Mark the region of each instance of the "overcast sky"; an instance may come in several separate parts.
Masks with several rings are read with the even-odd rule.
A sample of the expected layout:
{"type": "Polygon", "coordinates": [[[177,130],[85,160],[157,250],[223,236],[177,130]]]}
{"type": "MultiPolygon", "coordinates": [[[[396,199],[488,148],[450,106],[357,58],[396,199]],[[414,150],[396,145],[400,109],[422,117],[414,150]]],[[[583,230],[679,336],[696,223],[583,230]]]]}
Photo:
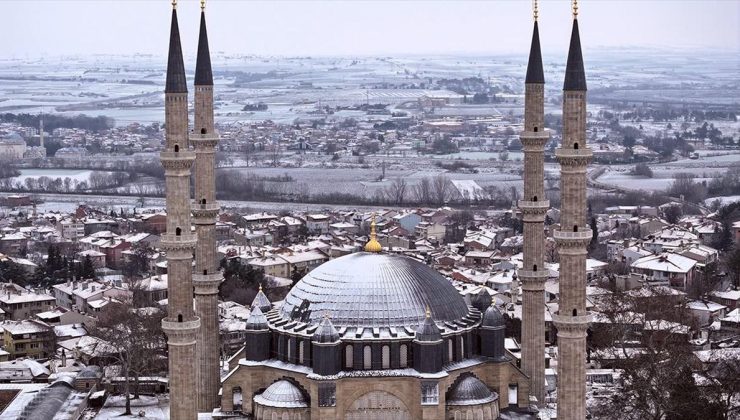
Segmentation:
{"type": "MultiPolygon", "coordinates": [[[[357,0],[331,1],[280,1],[208,0],[207,9],[211,50],[232,53],[271,55],[333,55],[487,53],[527,53],[531,30],[531,0],[464,1],[460,0],[361,1],[357,0]]],[[[170,7],[168,0],[15,0],[3,0],[0,4],[4,18],[0,30],[0,57],[105,53],[143,53],[166,54],[170,7]]],[[[640,46],[646,47],[703,48],[740,52],[740,0],[581,0],[579,20],[584,48],[640,46]]],[[[540,26],[544,54],[560,53],[566,50],[570,23],[570,2],[566,0],[540,1],[540,26]]],[[[180,26],[185,53],[193,56],[196,45],[199,6],[197,1],[179,1],[180,26]]]]}

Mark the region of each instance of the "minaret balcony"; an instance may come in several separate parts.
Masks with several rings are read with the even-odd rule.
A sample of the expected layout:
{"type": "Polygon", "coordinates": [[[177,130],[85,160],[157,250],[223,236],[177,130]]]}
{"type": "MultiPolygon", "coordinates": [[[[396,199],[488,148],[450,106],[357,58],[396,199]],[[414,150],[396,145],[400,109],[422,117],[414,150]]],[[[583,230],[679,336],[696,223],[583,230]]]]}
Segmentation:
{"type": "Polygon", "coordinates": [[[224,278],[220,272],[216,272],[212,274],[200,274],[194,273],[192,277],[195,293],[197,295],[213,295],[218,293],[218,289],[224,278]]]}
{"type": "Polygon", "coordinates": [[[550,204],[549,200],[540,200],[536,201],[524,200],[518,200],[518,207],[524,212],[531,211],[536,213],[545,212],[550,208],[550,204]]]}
{"type": "Polygon", "coordinates": [[[192,166],[195,159],[195,152],[187,150],[178,152],[168,151],[164,151],[160,152],[160,161],[165,170],[189,170],[192,166]]]}
{"type": "Polygon", "coordinates": [[[175,320],[170,320],[166,318],[161,321],[162,329],[168,337],[168,344],[181,345],[191,345],[195,344],[198,331],[199,331],[201,323],[199,318],[187,321],[179,322],[175,320]]]}
{"type": "Polygon", "coordinates": [[[218,216],[220,212],[220,205],[216,202],[204,204],[196,203],[191,204],[191,210],[193,217],[193,224],[212,224],[218,216]]]}
{"type": "Polygon", "coordinates": [[[170,252],[185,251],[191,252],[195,248],[197,241],[197,236],[193,233],[177,235],[170,233],[165,233],[160,236],[160,246],[164,251],[168,253],[168,257],[170,256],[170,252]]]}
{"type": "MultiPolygon", "coordinates": [[[[592,315],[589,313],[578,316],[558,314],[551,314],[553,323],[558,330],[558,338],[571,338],[582,339],[586,337],[588,327],[592,320],[592,315]]],[[[562,300],[561,302],[560,301],[562,307],[562,300]]]]}
{"type": "Polygon", "coordinates": [[[531,151],[535,152],[539,152],[544,151],[544,147],[550,138],[550,130],[546,129],[542,131],[529,131],[525,130],[520,132],[520,139],[524,147],[524,152],[531,151]]]}
{"type": "Polygon", "coordinates": [[[553,231],[553,236],[559,247],[587,247],[591,241],[593,236],[591,229],[583,228],[577,232],[557,230],[553,231]]]}
{"type": "Polygon", "coordinates": [[[565,148],[559,148],[555,150],[555,156],[558,162],[563,166],[587,166],[593,158],[593,152],[591,148],[586,147],[584,148],[575,149],[565,148]]]}
{"type": "Polygon", "coordinates": [[[220,137],[218,130],[213,132],[204,134],[196,133],[190,133],[189,140],[196,150],[196,152],[201,151],[211,151],[217,147],[220,137]]]}

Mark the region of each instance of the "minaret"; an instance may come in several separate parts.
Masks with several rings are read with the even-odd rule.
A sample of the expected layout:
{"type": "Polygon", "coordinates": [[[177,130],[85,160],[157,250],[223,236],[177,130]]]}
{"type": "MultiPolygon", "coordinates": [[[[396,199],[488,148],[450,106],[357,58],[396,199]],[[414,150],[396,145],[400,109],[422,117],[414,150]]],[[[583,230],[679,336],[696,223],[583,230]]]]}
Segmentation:
{"type": "Polygon", "coordinates": [[[218,395],[220,384],[220,342],[218,316],[218,287],[222,280],[216,260],[216,221],[220,209],[215,196],[215,151],[220,137],[214,127],[213,100],[213,82],[205,16],[205,1],[201,0],[200,28],[195,75],[195,116],[194,129],[190,137],[190,143],[195,147],[194,190],[195,198],[191,209],[197,237],[195,271],[193,275],[193,281],[195,289],[196,313],[201,321],[196,351],[197,387],[197,404],[199,412],[210,412],[219,405],[218,395]]]}
{"type": "Polygon", "coordinates": [[[39,144],[42,149],[44,148],[44,131],[43,114],[41,114],[39,120],[39,144]]]}
{"type": "MultiPolygon", "coordinates": [[[[538,3],[534,2],[534,27],[525,82],[525,100],[524,131],[519,135],[524,149],[524,198],[518,202],[522,214],[524,241],[522,270],[518,270],[518,278],[521,282],[522,292],[522,366],[525,373],[530,379],[531,396],[535,396],[539,405],[544,404],[545,392],[545,304],[544,285],[547,278],[547,271],[544,266],[544,245],[545,241],[544,226],[545,215],[549,207],[549,201],[544,198],[544,148],[550,137],[549,130],[544,129],[544,76],[539,37],[538,22],[538,3]]],[[[513,290],[512,297],[516,296],[513,290]]]]}
{"type": "Polygon", "coordinates": [[[586,339],[590,318],[586,310],[586,268],[587,248],[592,235],[586,220],[586,170],[592,156],[592,151],[586,145],[586,82],[580,42],[577,17],[578,5],[573,1],[573,23],[563,91],[563,125],[562,146],[555,151],[557,159],[561,166],[561,207],[560,228],[554,232],[560,258],[560,276],[559,283],[560,297],[558,314],[552,317],[557,328],[559,353],[558,362],[557,394],[558,398],[557,417],[564,419],[586,419],[586,387],[585,380],[586,358],[586,339]]]}
{"type": "Polygon", "coordinates": [[[196,154],[188,149],[188,94],[176,10],[176,1],[172,1],[173,6],[165,94],[165,109],[166,143],[165,148],[160,154],[160,159],[165,171],[167,224],[166,233],[161,236],[160,248],[166,252],[168,268],[168,315],[162,322],[162,327],[168,338],[170,406],[170,418],[180,420],[195,420],[197,416],[196,399],[196,372],[194,368],[196,354],[196,339],[200,326],[200,320],[194,315],[193,307],[192,259],[197,237],[191,233],[190,200],[190,183],[191,169],[196,154]]]}

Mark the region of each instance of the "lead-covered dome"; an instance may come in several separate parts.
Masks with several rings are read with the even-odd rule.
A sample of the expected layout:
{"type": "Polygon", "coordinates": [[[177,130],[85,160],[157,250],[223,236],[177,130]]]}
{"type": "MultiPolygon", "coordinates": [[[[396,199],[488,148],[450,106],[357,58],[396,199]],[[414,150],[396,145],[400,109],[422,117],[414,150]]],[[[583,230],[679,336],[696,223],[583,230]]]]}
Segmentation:
{"type": "Polygon", "coordinates": [[[262,406],[286,408],[292,408],[309,407],[306,399],[301,390],[295,385],[289,381],[283,379],[276,382],[271,385],[261,394],[255,396],[254,401],[262,406]]]}
{"type": "Polygon", "coordinates": [[[424,321],[426,308],[429,307],[433,319],[438,322],[452,322],[467,316],[469,309],[463,298],[449,281],[429,266],[407,257],[390,254],[362,252],[348,255],[326,262],[309,273],[295,285],[286,297],[280,311],[281,318],[317,324],[326,313],[336,327],[416,327],[424,321]]]}
{"type": "Polygon", "coordinates": [[[476,405],[489,403],[498,399],[498,395],[490,390],[484,383],[474,376],[466,376],[459,380],[448,393],[446,400],[447,405],[476,405]]]}

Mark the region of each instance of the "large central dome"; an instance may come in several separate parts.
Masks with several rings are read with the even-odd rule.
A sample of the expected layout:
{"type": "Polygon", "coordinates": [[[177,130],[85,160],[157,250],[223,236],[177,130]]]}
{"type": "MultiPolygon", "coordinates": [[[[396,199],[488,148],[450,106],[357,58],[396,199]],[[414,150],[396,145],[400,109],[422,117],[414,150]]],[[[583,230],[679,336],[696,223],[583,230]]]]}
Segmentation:
{"type": "Polygon", "coordinates": [[[431,311],[432,318],[439,322],[452,322],[468,315],[468,305],[450,282],[429,266],[407,257],[389,254],[361,252],[331,260],[313,270],[295,285],[287,296],[280,310],[281,318],[317,324],[326,313],[336,327],[417,327],[424,319],[427,305],[431,311]]]}

